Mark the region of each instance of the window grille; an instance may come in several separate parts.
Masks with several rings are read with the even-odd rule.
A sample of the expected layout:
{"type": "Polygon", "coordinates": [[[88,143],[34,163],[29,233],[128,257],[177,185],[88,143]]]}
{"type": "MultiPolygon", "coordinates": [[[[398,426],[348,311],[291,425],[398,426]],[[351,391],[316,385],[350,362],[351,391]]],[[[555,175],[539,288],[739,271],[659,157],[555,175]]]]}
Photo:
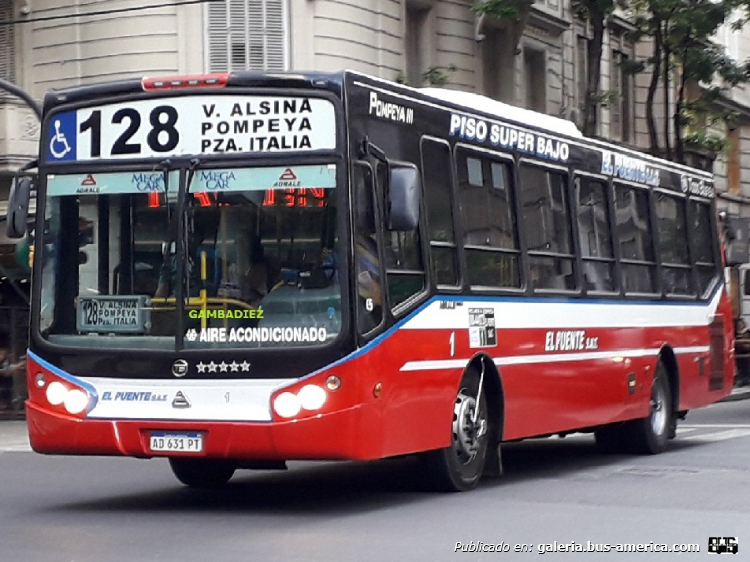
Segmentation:
{"type": "MultiPolygon", "coordinates": [[[[0,25],[0,78],[15,83],[16,79],[15,72],[15,25],[0,25]]],[[[0,22],[10,21],[14,19],[13,6],[14,2],[3,2],[0,6],[0,22]]]]}
{"type": "Polygon", "coordinates": [[[208,20],[208,72],[225,72],[237,70],[283,71],[288,69],[288,49],[287,7],[285,0],[217,0],[207,4],[208,20]]]}

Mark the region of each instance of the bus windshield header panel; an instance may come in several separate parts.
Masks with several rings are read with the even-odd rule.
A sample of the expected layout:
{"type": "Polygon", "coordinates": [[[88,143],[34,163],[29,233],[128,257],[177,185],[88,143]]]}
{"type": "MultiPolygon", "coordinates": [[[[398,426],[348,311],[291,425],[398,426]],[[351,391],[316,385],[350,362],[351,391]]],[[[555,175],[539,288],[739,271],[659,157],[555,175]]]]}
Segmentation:
{"type": "Polygon", "coordinates": [[[94,106],[52,114],[48,121],[43,157],[50,163],[66,163],[148,158],[162,158],[184,155],[216,155],[238,153],[263,153],[284,151],[303,152],[334,149],[336,145],[336,125],[334,105],[329,99],[303,96],[241,95],[184,95],[177,97],[161,97],[94,106]]]}

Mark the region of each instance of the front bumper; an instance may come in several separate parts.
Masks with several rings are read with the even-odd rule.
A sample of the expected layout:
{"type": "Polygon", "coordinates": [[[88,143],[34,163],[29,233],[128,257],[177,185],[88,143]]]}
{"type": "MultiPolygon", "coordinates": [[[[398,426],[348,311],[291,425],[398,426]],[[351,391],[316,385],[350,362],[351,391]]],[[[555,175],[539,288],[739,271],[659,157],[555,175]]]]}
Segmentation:
{"type": "Polygon", "coordinates": [[[149,436],[152,431],[185,432],[201,432],[204,436],[204,451],[191,456],[243,460],[366,460],[380,458],[382,450],[375,435],[364,427],[373,407],[358,405],[350,408],[299,420],[260,423],[256,422],[135,420],[82,419],[48,410],[31,401],[26,402],[27,421],[31,445],[36,452],[47,454],[110,455],[138,457],[173,456],[186,453],[154,453],[149,450],[149,436]],[[369,435],[375,439],[362,439],[362,435],[369,435]]]}

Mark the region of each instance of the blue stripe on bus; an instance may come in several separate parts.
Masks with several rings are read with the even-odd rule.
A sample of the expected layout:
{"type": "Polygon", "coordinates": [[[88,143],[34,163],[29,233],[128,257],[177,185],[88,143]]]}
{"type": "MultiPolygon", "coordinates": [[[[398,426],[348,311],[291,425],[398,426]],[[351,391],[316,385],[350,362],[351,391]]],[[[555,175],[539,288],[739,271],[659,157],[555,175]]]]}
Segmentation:
{"type": "Polygon", "coordinates": [[[57,376],[71,383],[86,389],[94,398],[94,404],[98,399],[98,395],[94,386],[76,377],[56,366],[55,366],[43,359],[33,352],[29,350],[27,353],[30,358],[44,368],[48,370],[57,376]]]}

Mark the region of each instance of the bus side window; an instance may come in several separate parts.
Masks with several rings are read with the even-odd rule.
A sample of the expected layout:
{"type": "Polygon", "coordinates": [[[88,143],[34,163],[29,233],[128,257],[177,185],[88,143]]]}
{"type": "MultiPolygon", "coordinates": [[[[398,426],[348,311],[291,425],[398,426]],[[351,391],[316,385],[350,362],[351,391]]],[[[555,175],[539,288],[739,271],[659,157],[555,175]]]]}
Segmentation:
{"type": "Polygon", "coordinates": [[[355,211],[355,257],[357,296],[357,320],[359,332],[364,335],[382,323],[382,288],[380,278],[380,268],[376,229],[375,195],[371,168],[367,165],[358,163],[353,168],[354,205],[355,211]]]}
{"type": "MultiPolygon", "coordinates": [[[[712,226],[711,216],[712,212],[710,202],[692,199],[688,203],[688,216],[689,226],[688,233],[690,244],[691,255],[695,264],[698,286],[698,294],[702,297],[708,296],[714,284],[721,275],[721,268],[716,249],[716,233],[712,226]]],[[[747,282],[750,278],[746,278],[745,291],[750,290],[750,286],[747,282]]]]}
{"type": "Polygon", "coordinates": [[[533,289],[574,290],[578,287],[575,273],[570,215],[566,198],[567,186],[567,175],[559,171],[523,163],[519,169],[519,191],[523,217],[522,221],[528,249],[530,274],[529,283],[533,289]]]}
{"type": "Polygon", "coordinates": [[[688,248],[688,239],[686,217],[686,199],[681,196],[677,197],[660,192],[654,192],[659,245],[658,250],[660,260],[662,264],[662,282],[665,292],[669,294],[686,295],[692,295],[696,293],[694,289],[691,264],[688,248]]]}
{"type": "Polygon", "coordinates": [[[646,190],[627,185],[615,183],[615,199],[616,241],[620,250],[620,259],[622,266],[622,284],[626,293],[655,293],[657,288],[656,263],[653,247],[653,240],[650,228],[648,194],[646,190]]]}
{"type": "Polygon", "coordinates": [[[607,201],[607,187],[605,183],[584,177],[577,177],[575,181],[576,205],[579,238],[583,267],[584,288],[588,291],[605,292],[611,292],[615,290],[614,258],[607,201]]]}
{"type": "Polygon", "coordinates": [[[455,156],[457,175],[460,216],[463,226],[463,241],[466,259],[466,275],[471,287],[518,288],[522,285],[516,215],[514,211],[515,192],[511,162],[500,157],[491,157],[459,146],[455,156]]]}
{"type": "Polygon", "coordinates": [[[452,160],[449,144],[427,138],[422,141],[422,170],[429,241],[429,249],[435,285],[458,285],[458,271],[457,248],[454,230],[453,202],[451,189],[453,180],[452,160]]]}
{"type": "MultiPolygon", "coordinates": [[[[387,286],[390,308],[395,308],[413,296],[423,291],[425,287],[425,277],[419,229],[408,231],[390,230],[386,227],[384,231],[384,248],[387,286]]],[[[377,170],[379,185],[384,186],[386,181],[387,167],[379,163],[377,170]]]]}

